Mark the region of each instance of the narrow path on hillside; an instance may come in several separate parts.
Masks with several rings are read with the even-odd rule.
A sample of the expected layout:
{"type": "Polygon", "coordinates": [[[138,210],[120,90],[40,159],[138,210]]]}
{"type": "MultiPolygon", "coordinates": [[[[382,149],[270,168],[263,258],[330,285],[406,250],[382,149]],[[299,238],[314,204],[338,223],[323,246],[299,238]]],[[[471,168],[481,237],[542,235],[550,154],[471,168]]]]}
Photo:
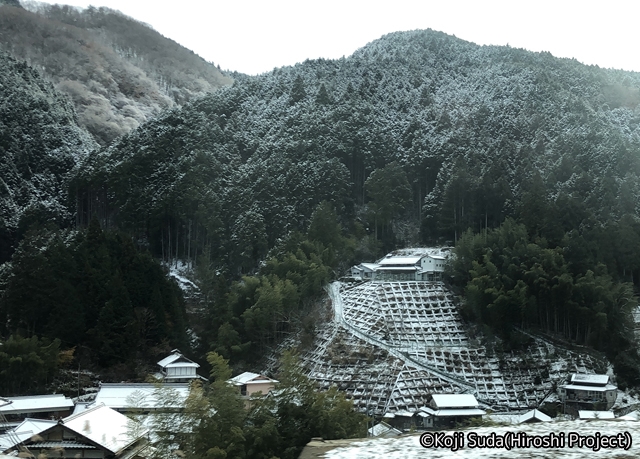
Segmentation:
{"type": "Polygon", "coordinates": [[[334,321],[348,330],[356,336],[371,345],[382,348],[394,357],[418,369],[432,373],[449,382],[465,389],[465,392],[472,393],[477,396],[476,386],[471,383],[415,359],[396,348],[387,344],[368,334],[351,324],[344,318],[344,307],[340,291],[340,282],[335,281],[327,287],[327,291],[331,299],[334,315],[334,321]]]}

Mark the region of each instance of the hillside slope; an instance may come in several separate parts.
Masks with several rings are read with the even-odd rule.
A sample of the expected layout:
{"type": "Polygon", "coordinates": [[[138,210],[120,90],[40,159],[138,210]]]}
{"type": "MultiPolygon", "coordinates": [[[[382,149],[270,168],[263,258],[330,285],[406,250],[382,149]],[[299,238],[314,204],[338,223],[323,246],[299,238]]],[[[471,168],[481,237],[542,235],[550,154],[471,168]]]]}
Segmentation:
{"type": "MultiPolygon", "coordinates": [[[[457,308],[455,295],[443,284],[423,282],[369,282],[357,286],[335,283],[331,287],[332,318],[317,326],[313,340],[301,353],[301,360],[310,377],[322,388],[329,389],[333,384],[349,394],[358,410],[380,417],[386,413],[414,412],[428,403],[429,395],[435,393],[472,393],[484,405],[495,411],[506,411],[538,407],[543,403],[557,400],[554,388],[574,372],[589,373],[606,371],[609,364],[602,355],[571,351],[538,338],[532,339],[525,350],[510,352],[497,351],[480,343],[477,335],[470,339],[469,328],[462,322],[457,308]]],[[[284,342],[278,351],[300,345],[296,337],[284,342]]],[[[270,356],[269,371],[275,372],[277,365],[274,356],[270,356]]]]}
{"type": "MultiPolygon", "coordinates": [[[[552,228],[553,243],[559,243],[565,233],[584,224],[600,224],[640,210],[640,120],[637,109],[640,98],[640,74],[587,67],[578,62],[507,47],[483,47],[429,30],[390,34],[368,45],[347,59],[309,61],[253,78],[237,76],[236,84],[165,115],[91,157],[82,180],[85,191],[106,187],[112,191],[113,222],[137,232],[142,227],[158,254],[166,243],[170,225],[189,226],[199,234],[216,234],[220,239],[221,259],[228,259],[233,238],[246,238],[255,255],[264,254],[263,242],[270,246],[287,231],[304,229],[315,206],[327,197],[336,204],[344,221],[356,218],[390,250],[396,245],[431,240],[456,241],[464,230],[498,226],[508,216],[526,219],[532,224],[552,228]],[[243,215],[256,225],[240,237],[231,225],[243,215]],[[403,193],[384,192],[386,182],[390,183],[403,193]],[[522,205],[527,196],[540,204],[536,207],[522,205]],[[158,211],[163,214],[164,237],[158,223],[158,211]],[[195,209],[206,209],[208,223],[195,209]],[[542,206],[555,206],[558,216],[542,206]],[[197,186],[198,192],[177,192],[197,186]],[[186,199],[179,208],[174,203],[186,199]]],[[[202,252],[205,239],[201,239],[191,251],[202,252]]]]}
{"type": "Polygon", "coordinates": [[[105,145],[156,115],[162,110],[180,104],[231,83],[231,79],[221,73],[219,69],[173,41],[164,37],[150,27],[120,13],[106,8],[80,10],[69,6],[49,5],[25,2],[28,10],[7,5],[0,6],[0,47],[37,69],[73,100],[80,121],[101,145],[105,145]]]}
{"type": "Polygon", "coordinates": [[[34,70],[24,63],[17,61],[4,53],[0,52],[0,263],[7,260],[14,248],[20,233],[24,233],[32,222],[55,223],[61,226],[70,225],[74,210],[68,203],[68,186],[74,167],[89,151],[97,146],[88,133],[78,125],[77,116],[70,101],[57,91],[34,70]]]}

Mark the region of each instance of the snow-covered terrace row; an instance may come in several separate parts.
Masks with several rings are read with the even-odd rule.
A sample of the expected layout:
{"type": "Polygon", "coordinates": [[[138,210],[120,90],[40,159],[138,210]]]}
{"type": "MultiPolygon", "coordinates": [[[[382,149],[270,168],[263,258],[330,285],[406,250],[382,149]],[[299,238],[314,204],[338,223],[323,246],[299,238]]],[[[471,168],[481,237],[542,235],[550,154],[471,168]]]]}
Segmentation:
{"type": "Polygon", "coordinates": [[[326,389],[335,385],[353,399],[355,407],[363,412],[368,412],[380,416],[389,410],[393,412],[397,411],[416,410],[427,403],[427,397],[430,392],[447,393],[459,393],[465,389],[426,371],[413,368],[391,355],[383,349],[366,342],[334,323],[328,323],[318,329],[313,348],[302,354],[301,360],[309,375],[321,388],[326,389]]]}
{"type": "MultiPolygon", "coordinates": [[[[381,347],[409,366],[448,382],[452,389],[457,387],[458,392],[474,392],[480,401],[494,407],[508,408],[536,407],[552,390],[552,380],[558,382],[571,372],[590,372],[598,365],[590,357],[568,352],[563,364],[553,366],[549,363],[548,354],[555,351],[547,343],[537,340],[528,362],[501,360],[487,356],[484,347],[471,348],[464,327],[461,322],[451,294],[440,284],[425,282],[373,282],[350,288],[332,288],[336,320],[350,332],[372,345],[381,347]],[[385,297],[390,301],[380,301],[385,297]],[[439,334],[435,340],[433,334],[439,334]]],[[[412,404],[396,392],[403,382],[400,375],[387,407],[412,404]],[[400,398],[401,403],[395,403],[400,398]]],[[[435,393],[428,385],[417,385],[420,390],[435,393]]]]}
{"type": "Polygon", "coordinates": [[[468,339],[463,327],[457,316],[452,296],[440,284],[428,282],[372,282],[349,289],[342,290],[341,295],[344,306],[343,312],[345,321],[368,335],[385,342],[389,345],[407,351],[419,348],[435,346],[451,346],[455,347],[466,346],[468,339]]]}
{"type": "MultiPolygon", "coordinates": [[[[338,294],[339,284],[333,284],[330,291],[333,301],[334,320],[318,326],[311,347],[301,353],[301,361],[309,376],[324,390],[335,385],[352,399],[357,409],[381,417],[385,412],[414,411],[427,404],[430,393],[474,393],[480,402],[494,409],[511,409],[535,407],[551,392],[553,382],[561,382],[572,372],[591,373],[601,364],[588,355],[557,349],[550,343],[537,339],[524,357],[505,354],[499,358],[481,346],[471,347],[467,338],[464,344],[457,346],[430,345],[416,338],[402,346],[382,340],[380,335],[370,335],[352,323],[347,323],[345,316],[360,317],[370,314],[382,315],[388,306],[378,303],[379,312],[361,307],[359,316],[348,310],[352,305],[341,302],[344,294],[366,299],[379,288],[404,292],[407,299],[411,290],[423,298],[426,292],[418,290],[426,283],[406,282],[404,286],[393,283],[362,284],[353,289],[341,289],[342,295],[338,294]],[[357,289],[369,292],[366,296],[357,289]]],[[[460,323],[454,307],[448,310],[451,315],[450,321],[460,323]]],[[[297,342],[292,338],[281,345],[281,349],[291,348],[297,342]]],[[[274,371],[277,366],[275,355],[266,371],[274,371]]],[[[445,299],[451,296],[443,291],[445,299]]],[[[433,319],[423,316],[427,322],[433,319]]]]}

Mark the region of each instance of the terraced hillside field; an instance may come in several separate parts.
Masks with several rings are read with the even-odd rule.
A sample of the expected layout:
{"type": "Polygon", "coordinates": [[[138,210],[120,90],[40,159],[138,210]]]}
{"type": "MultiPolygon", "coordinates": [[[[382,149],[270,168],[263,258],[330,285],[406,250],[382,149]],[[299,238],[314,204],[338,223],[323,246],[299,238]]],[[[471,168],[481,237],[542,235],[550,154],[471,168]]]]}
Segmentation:
{"type": "Polygon", "coordinates": [[[563,382],[570,373],[590,373],[607,368],[608,362],[588,354],[561,349],[536,337],[525,354],[497,354],[470,338],[458,312],[455,296],[442,283],[409,281],[405,282],[370,282],[352,286],[335,282],[330,289],[334,318],[318,327],[313,345],[300,356],[309,376],[325,389],[334,384],[348,394],[360,410],[377,416],[405,411],[414,412],[426,403],[430,393],[473,393],[483,405],[494,410],[509,410],[536,407],[547,397],[554,398],[553,383],[563,382]]]}

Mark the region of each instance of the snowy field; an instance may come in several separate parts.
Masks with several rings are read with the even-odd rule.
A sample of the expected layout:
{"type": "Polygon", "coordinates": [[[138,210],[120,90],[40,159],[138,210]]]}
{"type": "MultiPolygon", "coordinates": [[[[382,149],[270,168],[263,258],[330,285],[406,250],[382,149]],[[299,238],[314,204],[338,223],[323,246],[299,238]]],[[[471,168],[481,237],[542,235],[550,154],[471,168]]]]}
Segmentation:
{"type": "MultiPolygon", "coordinates": [[[[420,434],[390,439],[372,439],[354,443],[350,446],[337,448],[326,453],[322,457],[329,459],[373,459],[378,458],[391,459],[421,457],[440,458],[562,458],[568,459],[593,457],[640,458],[640,421],[564,421],[557,422],[521,425],[517,427],[487,427],[455,431],[467,439],[472,432],[480,436],[488,436],[494,433],[496,437],[501,436],[508,432],[523,432],[530,436],[547,436],[564,434],[564,448],[516,448],[509,450],[502,448],[473,448],[466,447],[456,451],[446,448],[425,448],[420,445],[420,434]],[[598,435],[605,436],[615,436],[626,433],[631,440],[630,449],[616,448],[604,448],[596,451],[586,446],[569,448],[568,437],[571,432],[581,435],[583,442],[594,442],[598,435]]],[[[448,436],[454,432],[447,432],[448,436]]]]}

